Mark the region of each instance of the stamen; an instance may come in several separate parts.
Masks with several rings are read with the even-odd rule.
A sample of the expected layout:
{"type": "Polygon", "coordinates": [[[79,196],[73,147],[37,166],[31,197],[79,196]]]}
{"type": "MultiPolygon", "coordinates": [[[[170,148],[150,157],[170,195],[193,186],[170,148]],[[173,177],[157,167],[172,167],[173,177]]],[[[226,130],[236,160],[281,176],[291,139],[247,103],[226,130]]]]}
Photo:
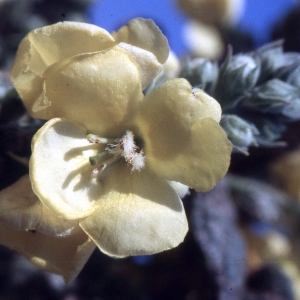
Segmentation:
{"type": "Polygon", "coordinates": [[[107,145],[104,152],[102,152],[94,156],[89,157],[90,164],[93,166],[98,165],[92,170],[92,177],[96,177],[104,171],[106,167],[123,157],[125,161],[130,168],[131,172],[136,171],[141,171],[145,166],[146,158],[142,150],[140,151],[138,146],[135,143],[133,132],[128,129],[122,137],[115,140],[103,138],[91,134],[87,135],[87,138],[90,143],[103,143],[107,145]],[[111,155],[111,158],[109,158],[105,161],[100,163],[97,165],[97,161],[107,155],[111,155]]]}
{"type": "Polygon", "coordinates": [[[94,178],[96,177],[103,172],[106,168],[108,166],[114,163],[118,158],[117,157],[113,157],[107,160],[103,163],[100,164],[96,166],[92,172],[92,177],[94,178]]]}
{"type": "Polygon", "coordinates": [[[123,137],[115,140],[116,144],[108,144],[105,150],[107,150],[111,155],[124,157],[126,161],[135,153],[138,148],[135,144],[134,140],[134,136],[132,132],[133,131],[127,130],[123,137]]]}
{"type": "Polygon", "coordinates": [[[86,137],[89,142],[95,144],[108,144],[113,142],[115,140],[111,139],[103,138],[93,134],[88,134],[87,137],[86,137]]]}
{"type": "Polygon", "coordinates": [[[123,151],[123,155],[121,156],[128,157],[126,156],[131,156],[138,148],[135,144],[134,140],[134,136],[132,132],[132,131],[127,130],[125,135],[124,135],[122,139],[123,151]]]}
{"type": "Polygon", "coordinates": [[[102,152],[94,156],[89,157],[90,164],[93,166],[94,165],[96,165],[97,161],[101,158],[107,155],[108,155],[108,151],[103,151],[105,152],[102,152]]]}
{"type": "Polygon", "coordinates": [[[129,164],[131,168],[131,172],[136,171],[140,172],[145,166],[146,157],[144,155],[143,150],[138,153],[135,153],[131,158],[129,164]]]}
{"type": "Polygon", "coordinates": [[[117,156],[122,156],[123,150],[123,139],[116,139],[117,144],[108,144],[106,148],[105,149],[110,155],[117,156]]]}
{"type": "Polygon", "coordinates": [[[98,174],[100,170],[104,168],[105,166],[105,164],[100,164],[95,168],[94,169],[92,172],[92,176],[93,178],[97,177],[98,174]]]}

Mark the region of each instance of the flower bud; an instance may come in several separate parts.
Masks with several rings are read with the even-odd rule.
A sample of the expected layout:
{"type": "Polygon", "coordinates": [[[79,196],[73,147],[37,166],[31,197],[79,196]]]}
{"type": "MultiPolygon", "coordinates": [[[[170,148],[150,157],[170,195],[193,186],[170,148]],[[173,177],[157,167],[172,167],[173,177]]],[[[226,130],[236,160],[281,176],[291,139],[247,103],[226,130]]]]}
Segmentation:
{"type": "Polygon", "coordinates": [[[289,103],[289,104],[284,107],[282,111],[282,115],[283,115],[289,119],[289,121],[295,121],[300,119],[300,99],[298,98],[299,99],[295,99],[289,103]]]}
{"type": "Polygon", "coordinates": [[[246,153],[249,146],[257,146],[258,144],[256,140],[256,135],[259,135],[259,132],[255,125],[235,115],[223,115],[220,124],[227,134],[228,138],[232,143],[234,148],[239,151],[246,153]]]}
{"type": "Polygon", "coordinates": [[[211,60],[203,58],[195,58],[187,61],[182,72],[181,76],[185,78],[190,82],[192,86],[198,87],[208,92],[216,82],[218,75],[218,67],[216,62],[212,62],[211,60]]]}
{"type": "Polygon", "coordinates": [[[278,41],[270,44],[268,44],[262,47],[255,52],[254,57],[258,57],[260,59],[261,63],[261,70],[260,75],[258,81],[260,83],[270,78],[272,74],[273,74],[280,68],[285,65],[286,61],[285,57],[283,52],[282,41],[278,41]]]}
{"type": "Polygon", "coordinates": [[[287,82],[288,83],[292,85],[300,88],[300,65],[298,65],[288,76],[286,80],[287,82]]]}
{"type": "Polygon", "coordinates": [[[260,118],[256,116],[256,123],[255,123],[258,129],[260,134],[257,137],[257,141],[259,145],[259,146],[268,147],[281,147],[286,146],[286,142],[277,139],[280,139],[286,127],[283,121],[278,118],[271,118],[267,116],[262,115],[260,118]]]}
{"type": "MultiPolygon", "coordinates": [[[[285,107],[292,105],[291,103],[299,98],[299,89],[281,80],[277,79],[273,79],[260,86],[254,89],[251,95],[243,100],[242,105],[248,108],[265,113],[278,114],[282,114],[284,109],[289,110],[285,107]]],[[[291,114],[286,112],[287,115],[291,114]]]]}
{"type": "Polygon", "coordinates": [[[257,62],[251,56],[244,54],[239,54],[232,57],[227,67],[226,72],[231,73],[240,72],[243,78],[247,78],[247,80],[251,74],[251,78],[255,78],[251,80],[252,84],[251,85],[255,84],[257,77],[259,72],[257,62]]]}
{"type": "Polygon", "coordinates": [[[279,67],[273,75],[274,78],[279,78],[283,80],[284,81],[286,81],[286,78],[299,66],[300,62],[300,53],[290,52],[288,52],[283,54],[283,59],[281,59],[281,64],[283,65],[279,67]]]}
{"type": "Polygon", "coordinates": [[[215,92],[216,94],[215,98],[219,100],[222,104],[222,106],[230,106],[234,104],[238,98],[242,96],[246,91],[255,86],[259,76],[260,72],[260,65],[258,60],[249,55],[243,54],[234,55],[232,57],[230,53],[226,61],[222,66],[220,71],[219,78],[215,92]]]}

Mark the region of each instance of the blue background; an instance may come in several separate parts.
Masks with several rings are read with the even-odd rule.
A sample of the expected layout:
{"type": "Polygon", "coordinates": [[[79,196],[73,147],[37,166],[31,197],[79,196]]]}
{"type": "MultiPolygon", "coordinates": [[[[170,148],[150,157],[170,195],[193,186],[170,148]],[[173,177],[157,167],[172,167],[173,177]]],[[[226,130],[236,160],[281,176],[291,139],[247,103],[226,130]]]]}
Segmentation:
{"type": "MultiPolygon", "coordinates": [[[[152,18],[168,38],[171,49],[181,56],[187,52],[187,48],[184,44],[182,34],[182,27],[188,18],[176,7],[176,0],[153,0],[149,1],[145,0],[95,0],[88,13],[90,22],[104,28],[110,32],[115,30],[124,25],[131,19],[137,17],[152,18]]],[[[270,35],[270,28],[292,8],[296,3],[296,1],[290,0],[247,0],[244,13],[241,20],[237,26],[252,33],[254,37],[257,46],[267,42],[270,35]]]]}

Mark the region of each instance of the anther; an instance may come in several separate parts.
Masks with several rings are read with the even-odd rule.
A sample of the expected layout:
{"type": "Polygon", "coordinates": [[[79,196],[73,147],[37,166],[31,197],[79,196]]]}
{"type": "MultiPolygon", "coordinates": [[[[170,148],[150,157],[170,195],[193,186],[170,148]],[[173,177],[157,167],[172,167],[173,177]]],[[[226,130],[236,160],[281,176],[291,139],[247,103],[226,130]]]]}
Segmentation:
{"type": "Polygon", "coordinates": [[[86,137],[89,142],[95,144],[108,144],[113,142],[115,140],[111,139],[103,138],[93,134],[88,134],[87,137],[86,137]]]}
{"type": "Polygon", "coordinates": [[[112,158],[108,159],[103,163],[101,163],[94,168],[92,172],[92,177],[94,178],[96,177],[103,172],[106,168],[108,166],[114,163],[118,158],[116,157],[110,157],[112,158]]]}
{"type": "Polygon", "coordinates": [[[106,167],[113,163],[121,158],[123,158],[132,172],[135,171],[141,171],[145,167],[146,159],[143,150],[139,150],[139,148],[135,143],[133,132],[128,129],[123,136],[115,140],[102,138],[91,134],[87,135],[87,140],[91,143],[96,143],[94,144],[102,143],[106,144],[105,151],[98,154],[94,156],[89,157],[90,164],[95,167],[92,172],[92,177],[96,177],[104,171],[106,167]],[[111,156],[103,162],[103,161],[97,165],[98,161],[107,155],[111,156]]]}
{"type": "Polygon", "coordinates": [[[105,164],[100,164],[95,168],[94,168],[92,172],[92,176],[93,178],[97,177],[98,174],[100,170],[104,168],[105,166],[105,164]]]}

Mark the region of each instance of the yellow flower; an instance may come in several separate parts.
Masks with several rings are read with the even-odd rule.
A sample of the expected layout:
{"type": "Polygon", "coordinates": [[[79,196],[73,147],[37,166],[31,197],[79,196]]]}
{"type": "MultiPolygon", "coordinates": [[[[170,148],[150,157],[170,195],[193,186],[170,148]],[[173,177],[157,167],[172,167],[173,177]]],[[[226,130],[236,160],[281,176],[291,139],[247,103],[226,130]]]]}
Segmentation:
{"type": "Polygon", "coordinates": [[[167,78],[176,78],[180,72],[181,67],[180,64],[180,60],[172,50],[171,51],[170,49],[169,54],[167,61],[164,63],[163,67],[163,71],[167,78]]]}
{"type": "MultiPolygon", "coordinates": [[[[225,174],[228,168],[231,146],[218,123],[220,119],[220,108],[216,101],[201,91],[193,91],[185,79],[174,79],[166,82],[159,88],[145,97],[143,101],[137,104],[136,112],[128,124],[125,132],[116,132],[115,138],[95,135],[84,127],[68,119],[56,118],[50,120],[38,131],[33,140],[30,164],[30,175],[33,190],[44,205],[56,215],[64,219],[78,220],[80,226],[102,251],[109,255],[119,257],[134,255],[151,254],[175,247],[183,240],[188,228],[185,214],[180,198],[167,181],[176,181],[202,191],[210,190],[225,174]]],[[[82,113],[89,113],[90,107],[83,108],[82,113]]],[[[99,109],[106,110],[100,101],[99,109]]]]}
{"type": "Polygon", "coordinates": [[[184,38],[190,52],[195,56],[203,57],[208,58],[212,60],[216,60],[220,59],[224,52],[225,45],[220,31],[216,26],[206,24],[199,21],[190,21],[185,24],[183,32],[184,38]]]}
{"type": "Polygon", "coordinates": [[[70,282],[77,276],[96,247],[95,245],[74,220],[64,220],[55,216],[52,212],[42,205],[37,196],[33,193],[28,175],[26,175],[14,184],[0,192],[0,243],[19,252],[27,258],[33,264],[47,271],[59,274],[63,276],[66,282],[70,282]]]}
{"type": "MultiPolygon", "coordinates": [[[[226,174],[229,165],[231,145],[219,124],[221,113],[220,104],[201,90],[193,89],[185,79],[168,80],[151,93],[144,97],[142,91],[158,73],[168,56],[167,41],[152,21],[136,19],[111,36],[102,29],[90,25],[65,22],[33,31],[22,42],[13,68],[12,79],[26,106],[32,116],[50,120],[37,132],[32,141],[32,154],[30,162],[30,178],[33,190],[43,205],[42,209],[49,211],[49,216],[43,214],[46,223],[50,215],[55,217],[41,233],[51,236],[52,227],[59,227],[59,220],[66,222],[67,226],[77,226],[76,232],[85,233],[77,244],[89,243],[89,238],[106,254],[117,257],[157,253],[177,246],[185,237],[188,227],[183,205],[174,187],[181,183],[201,191],[208,191],[226,174]]],[[[4,220],[0,215],[0,220],[9,226],[9,220],[14,219],[13,213],[4,220]]],[[[32,216],[27,216],[20,208],[20,215],[26,220],[32,216]]],[[[28,230],[28,226],[16,228],[28,230]]],[[[3,202],[0,195],[0,207],[3,202]]],[[[85,258],[90,252],[85,251],[85,258]]]]}
{"type": "Polygon", "coordinates": [[[218,24],[229,25],[237,21],[241,15],[244,9],[244,0],[178,0],[178,4],[181,9],[186,13],[192,17],[195,18],[204,23],[211,24],[218,24]]]}
{"type": "Polygon", "coordinates": [[[88,130],[101,134],[114,136],[115,132],[123,128],[131,118],[134,111],[135,104],[143,99],[141,88],[146,87],[159,72],[169,55],[169,49],[167,40],[152,20],[134,19],[130,23],[111,35],[105,30],[94,25],[74,22],[63,22],[33,30],[24,38],[19,47],[12,70],[11,78],[29,113],[33,118],[48,119],[55,117],[67,117],[86,126],[88,130]],[[89,113],[82,114],[83,105],[90,108],[89,113]],[[105,106],[105,110],[99,110],[95,109],[100,103],[105,106]],[[127,115],[122,114],[123,110],[127,110],[127,115]],[[105,127],[105,132],[101,129],[105,127]]]}

